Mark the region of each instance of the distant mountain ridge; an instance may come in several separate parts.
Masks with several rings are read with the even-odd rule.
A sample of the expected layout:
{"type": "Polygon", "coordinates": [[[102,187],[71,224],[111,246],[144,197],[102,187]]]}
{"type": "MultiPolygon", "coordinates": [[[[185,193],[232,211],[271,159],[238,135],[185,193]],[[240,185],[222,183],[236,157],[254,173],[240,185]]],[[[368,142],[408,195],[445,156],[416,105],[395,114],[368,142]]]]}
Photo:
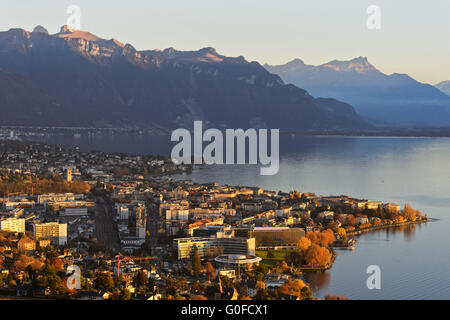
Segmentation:
{"type": "Polygon", "coordinates": [[[312,95],[316,97],[331,97],[351,104],[360,115],[376,123],[390,125],[445,126],[450,125],[450,98],[431,85],[420,83],[407,75],[396,73],[389,75],[383,73],[370,63],[365,56],[346,61],[334,60],[324,64],[316,66],[305,64],[301,59],[296,59],[283,65],[275,66],[263,65],[268,71],[277,74],[287,83],[291,83],[307,90],[312,95]]]}
{"type": "Polygon", "coordinates": [[[444,93],[449,96],[450,96],[450,80],[446,80],[448,81],[443,81],[435,85],[436,89],[437,88],[444,93]]]}
{"type": "MultiPolygon", "coordinates": [[[[42,120],[47,125],[61,123],[100,127],[153,127],[170,128],[192,126],[193,120],[202,120],[208,125],[220,127],[267,127],[285,130],[333,130],[366,128],[370,126],[360,118],[350,105],[333,99],[315,99],[304,90],[284,83],[279,76],[270,73],[256,62],[248,62],[242,57],[231,58],[218,54],[214,48],[206,48],[196,51],[178,51],[174,49],[137,51],[131,44],[124,44],[114,39],[106,40],[86,31],[78,31],[64,25],[59,33],[50,36],[44,27],[38,26],[32,33],[22,29],[13,29],[0,33],[0,67],[28,81],[29,88],[18,88],[13,92],[17,97],[26,96],[33,86],[45,94],[35,97],[37,106],[42,105],[42,120]],[[55,120],[57,113],[49,114],[45,109],[52,103],[57,100],[60,110],[68,110],[62,117],[55,120]],[[47,101],[44,96],[52,97],[47,101]]],[[[2,123],[33,123],[33,116],[25,120],[29,106],[24,103],[19,107],[25,111],[19,114],[7,103],[0,104],[0,111],[4,115],[2,123]]],[[[23,100],[15,99],[18,104],[23,100]]]]}

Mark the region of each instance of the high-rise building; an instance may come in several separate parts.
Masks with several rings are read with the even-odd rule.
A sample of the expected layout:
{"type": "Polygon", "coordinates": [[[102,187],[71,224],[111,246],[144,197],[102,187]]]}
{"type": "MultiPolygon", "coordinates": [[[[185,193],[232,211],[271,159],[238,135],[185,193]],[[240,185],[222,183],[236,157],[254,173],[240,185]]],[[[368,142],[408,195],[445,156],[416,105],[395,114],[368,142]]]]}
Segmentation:
{"type": "Polygon", "coordinates": [[[135,207],[136,231],[136,236],[140,239],[145,239],[146,231],[146,209],[145,205],[141,204],[139,204],[135,207]]]}
{"type": "Polygon", "coordinates": [[[60,245],[65,245],[67,242],[67,224],[62,224],[55,222],[50,222],[48,223],[40,223],[34,225],[34,232],[35,240],[50,239],[53,244],[60,245]]]}

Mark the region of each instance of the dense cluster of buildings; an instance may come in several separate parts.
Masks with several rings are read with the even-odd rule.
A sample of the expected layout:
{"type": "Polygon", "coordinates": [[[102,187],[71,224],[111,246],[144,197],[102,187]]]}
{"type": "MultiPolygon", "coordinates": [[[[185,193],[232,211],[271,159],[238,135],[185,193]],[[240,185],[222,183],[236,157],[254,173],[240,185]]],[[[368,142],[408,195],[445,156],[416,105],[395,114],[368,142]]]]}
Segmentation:
{"type": "Polygon", "coordinates": [[[42,194],[4,194],[0,201],[0,230],[20,235],[17,248],[28,252],[50,245],[69,250],[74,262],[85,264],[94,262],[92,271],[96,272],[100,266],[108,272],[131,279],[141,270],[145,270],[147,277],[153,279],[164,288],[164,280],[175,270],[187,268],[195,251],[203,261],[210,261],[216,268],[219,275],[236,275],[239,269],[251,269],[257,267],[262,259],[256,256],[258,250],[294,249],[308,231],[330,228],[334,230],[344,224],[347,216],[353,215],[357,224],[366,224],[373,218],[365,214],[368,210],[401,210],[397,204],[385,204],[346,196],[324,197],[310,193],[290,192],[274,192],[255,187],[220,186],[216,183],[201,184],[164,177],[160,173],[172,173],[188,170],[183,166],[174,166],[168,159],[97,152],[80,152],[77,148],[67,149],[59,147],[28,143],[0,142],[0,181],[11,181],[12,176],[37,176],[47,174],[58,175],[69,185],[78,180],[90,185],[90,191],[78,194],[57,192],[42,194]],[[152,266],[142,267],[139,260],[152,261],[152,266]],[[118,239],[118,247],[110,246],[109,239],[118,239]],[[135,258],[113,258],[122,255],[135,258]],[[112,227],[104,231],[106,225],[112,227]]]}

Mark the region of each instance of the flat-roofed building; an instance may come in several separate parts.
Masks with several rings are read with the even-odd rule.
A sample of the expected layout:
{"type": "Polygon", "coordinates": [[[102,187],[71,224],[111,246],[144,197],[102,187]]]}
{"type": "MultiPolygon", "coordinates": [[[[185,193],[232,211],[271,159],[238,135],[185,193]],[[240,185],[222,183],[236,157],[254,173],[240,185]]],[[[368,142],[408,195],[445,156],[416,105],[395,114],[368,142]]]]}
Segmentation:
{"type": "Polygon", "coordinates": [[[17,218],[5,218],[0,221],[0,229],[3,231],[15,232],[20,233],[25,233],[25,219],[17,218]]]}
{"type": "Polygon", "coordinates": [[[60,216],[88,216],[88,208],[86,207],[67,207],[63,209],[65,210],[61,210],[59,213],[60,216]]]}
{"type": "Polygon", "coordinates": [[[256,227],[249,232],[249,236],[256,238],[256,247],[261,248],[288,247],[295,247],[298,243],[305,235],[305,231],[301,228],[277,227],[256,227]]]}
{"type": "Polygon", "coordinates": [[[69,193],[57,194],[52,193],[48,194],[38,195],[37,201],[38,199],[38,204],[44,204],[47,202],[55,202],[70,201],[74,201],[75,199],[75,197],[73,193],[69,193]]]}
{"type": "Polygon", "coordinates": [[[253,238],[228,237],[216,238],[190,237],[188,238],[182,238],[174,239],[174,245],[178,252],[178,259],[183,259],[190,258],[192,250],[196,246],[201,257],[203,258],[214,257],[223,254],[232,254],[255,255],[255,239],[253,238]]]}
{"type": "Polygon", "coordinates": [[[53,244],[60,245],[65,245],[67,242],[67,224],[62,224],[55,222],[50,222],[46,223],[42,223],[34,224],[34,235],[36,240],[46,239],[50,239],[53,244]]]}

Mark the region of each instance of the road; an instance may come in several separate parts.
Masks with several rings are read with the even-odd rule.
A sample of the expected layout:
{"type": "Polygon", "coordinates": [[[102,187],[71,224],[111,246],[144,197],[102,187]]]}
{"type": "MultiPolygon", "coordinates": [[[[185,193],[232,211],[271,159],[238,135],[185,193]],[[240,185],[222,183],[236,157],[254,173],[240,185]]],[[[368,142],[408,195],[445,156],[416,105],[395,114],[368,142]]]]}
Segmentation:
{"type": "Polygon", "coordinates": [[[95,222],[95,234],[99,243],[105,247],[107,251],[119,252],[121,247],[116,223],[113,218],[113,211],[110,205],[106,202],[104,198],[100,197],[96,197],[95,222]]]}
{"type": "Polygon", "coordinates": [[[149,225],[148,224],[148,229],[150,233],[150,241],[151,247],[154,247],[158,245],[157,242],[157,238],[159,223],[159,216],[158,205],[154,204],[150,204],[149,207],[149,211],[148,215],[149,219],[148,221],[149,225]]]}

